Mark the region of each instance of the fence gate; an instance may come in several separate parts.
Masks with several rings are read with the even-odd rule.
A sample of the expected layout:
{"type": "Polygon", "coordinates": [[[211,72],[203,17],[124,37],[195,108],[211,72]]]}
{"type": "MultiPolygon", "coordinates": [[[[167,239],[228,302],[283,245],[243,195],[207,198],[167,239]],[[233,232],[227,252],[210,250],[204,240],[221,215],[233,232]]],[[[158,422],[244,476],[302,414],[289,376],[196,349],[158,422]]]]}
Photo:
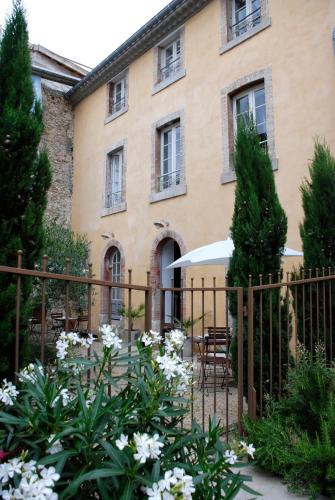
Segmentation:
{"type": "Polygon", "coordinates": [[[191,392],[191,406],[190,423],[194,418],[205,429],[208,425],[209,418],[215,414],[224,426],[227,441],[229,432],[237,427],[241,432],[241,420],[245,404],[243,400],[243,358],[244,354],[243,337],[243,289],[238,287],[218,287],[214,277],[212,286],[205,286],[203,277],[201,281],[201,286],[196,286],[192,277],[190,286],[160,288],[160,330],[163,335],[168,331],[174,328],[183,329],[187,337],[182,356],[193,363],[193,382],[191,392]],[[229,311],[232,310],[238,319],[233,321],[229,311]]]}

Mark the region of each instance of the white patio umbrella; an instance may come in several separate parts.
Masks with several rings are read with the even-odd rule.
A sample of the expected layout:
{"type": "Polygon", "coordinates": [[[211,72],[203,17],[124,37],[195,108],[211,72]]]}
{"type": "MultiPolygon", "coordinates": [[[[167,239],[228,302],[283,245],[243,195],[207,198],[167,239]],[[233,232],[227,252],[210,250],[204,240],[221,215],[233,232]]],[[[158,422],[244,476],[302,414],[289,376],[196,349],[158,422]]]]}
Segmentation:
{"type": "MultiPolygon", "coordinates": [[[[232,239],[228,238],[228,239],[215,242],[214,243],[197,248],[187,253],[169,265],[167,269],[183,267],[206,265],[223,265],[228,266],[234,249],[234,244],[232,239]]],[[[283,257],[293,257],[302,256],[303,253],[292,249],[288,247],[285,247],[283,257]]]]}

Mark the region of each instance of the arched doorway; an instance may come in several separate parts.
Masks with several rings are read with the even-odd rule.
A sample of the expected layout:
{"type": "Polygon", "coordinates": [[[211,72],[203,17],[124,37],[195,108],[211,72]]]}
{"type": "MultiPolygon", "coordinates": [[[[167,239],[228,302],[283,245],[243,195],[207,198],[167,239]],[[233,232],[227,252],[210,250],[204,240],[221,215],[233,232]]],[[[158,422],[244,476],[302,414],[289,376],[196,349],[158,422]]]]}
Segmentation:
{"type": "MultiPolygon", "coordinates": [[[[163,288],[179,288],[181,285],[181,268],[171,269],[167,269],[167,266],[173,262],[181,256],[181,252],[178,243],[172,239],[167,239],[162,242],[160,256],[160,286],[163,288]]],[[[180,292],[165,292],[165,314],[164,323],[169,324],[173,324],[177,320],[181,321],[181,301],[180,292]]]]}
{"type": "MultiPolygon", "coordinates": [[[[125,262],[123,250],[119,242],[113,240],[104,251],[101,274],[103,279],[117,283],[121,283],[124,281],[125,267],[125,262]]],[[[119,288],[112,288],[112,295],[110,298],[108,288],[102,290],[101,305],[101,321],[108,322],[108,311],[111,310],[111,320],[120,320],[119,310],[123,303],[123,290],[119,288]]]]}
{"type": "MultiPolygon", "coordinates": [[[[153,244],[151,255],[151,263],[150,267],[151,277],[151,283],[153,295],[152,308],[152,326],[155,330],[159,330],[161,317],[160,297],[161,293],[160,291],[161,287],[167,288],[178,287],[185,283],[186,273],[186,269],[180,269],[170,270],[166,269],[167,266],[186,252],[186,247],[183,240],[179,234],[169,229],[164,229],[157,237],[153,244]]],[[[183,319],[185,304],[182,304],[180,293],[165,292],[165,315],[163,322],[169,324],[173,323],[177,319],[183,319]]]]}

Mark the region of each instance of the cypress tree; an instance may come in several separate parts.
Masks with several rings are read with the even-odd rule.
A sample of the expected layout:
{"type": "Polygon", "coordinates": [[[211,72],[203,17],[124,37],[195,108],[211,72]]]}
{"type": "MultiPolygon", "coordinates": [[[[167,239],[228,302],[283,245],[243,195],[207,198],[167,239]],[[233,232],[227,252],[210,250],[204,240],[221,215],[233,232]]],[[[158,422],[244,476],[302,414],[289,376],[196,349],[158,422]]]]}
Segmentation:
{"type": "MultiPolygon", "coordinates": [[[[235,166],[236,178],[235,203],[231,231],[235,249],[231,258],[228,274],[228,282],[230,286],[239,286],[245,288],[244,301],[247,302],[247,288],[249,284],[249,275],[252,275],[252,285],[259,285],[259,275],[263,275],[263,283],[267,281],[270,273],[276,279],[281,269],[281,258],[283,254],[287,228],[287,219],[285,213],[280,204],[276,191],[271,161],[269,155],[259,143],[259,136],[251,119],[239,123],[235,144],[235,166]]],[[[278,306],[278,292],[274,290],[263,294],[262,315],[260,319],[259,301],[255,299],[254,318],[254,334],[255,386],[257,391],[259,386],[260,344],[260,321],[263,326],[262,346],[263,350],[263,389],[269,392],[268,382],[270,377],[269,369],[269,305],[273,306],[272,319],[272,343],[277,348],[273,350],[273,394],[278,388],[278,381],[276,377],[278,370],[278,306]]],[[[244,321],[244,392],[247,397],[247,321],[244,321]]],[[[237,367],[236,335],[232,346],[233,366],[237,367]]],[[[230,313],[236,318],[236,302],[230,299],[230,313]]],[[[282,342],[281,348],[283,356],[287,349],[287,340],[282,342]]]]}
{"type": "Polygon", "coordinates": [[[300,233],[302,242],[304,257],[304,265],[305,269],[326,268],[335,266],[335,159],[326,145],[316,142],[313,159],[309,168],[310,180],[305,180],[301,186],[302,202],[304,213],[304,219],[300,227],[300,233]]]}
{"type": "MultiPolygon", "coordinates": [[[[304,219],[300,226],[300,233],[303,247],[305,276],[309,277],[309,270],[312,270],[311,276],[316,276],[316,269],[319,269],[319,275],[323,273],[328,274],[330,270],[334,275],[335,255],[335,160],[327,145],[316,141],[314,151],[314,156],[309,167],[310,180],[305,179],[301,187],[302,201],[304,213],[304,219]]],[[[305,285],[305,292],[306,298],[304,315],[301,305],[303,291],[299,290],[300,307],[296,307],[296,313],[298,317],[298,326],[299,340],[304,343],[307,349],[313,350],[315,345],[320,341],[324,342],[328,359],[332,359],[335,352],[335,335],[331,332],[335,332],[335,293],[334,286],[329,281],[323,284],[305,285]],[[303,329],[303,319],[305,319],[305,324],[303,329]]]]}
{"type": "MultiPolygon", "coordinates": [[[[1,250],[0,259],[2,265],[16,266],[16,253],[19,248],[23,250],[23,267],[32,268],[39,257],[43,242],[43,216],[47,201],[46,194],[51,182],[50,166],[46,152],[38,149],[43,128],[41,104],[34,99],[31,65],[29,50],[27,25],[24,9],[20,0],[14,0],[11,16],[7,19],[0,46],[0,246],[1,250]]],[[[14,346],[15,295],[16,290],[14,277],[0,273],[0,323],[1,339],[0,362],[0,376],[11,374],[13,368],[14,346]]],[[[22,302],[25,305],[31,289],[29,280],[25,279],[23,283],[22,302]]]]}

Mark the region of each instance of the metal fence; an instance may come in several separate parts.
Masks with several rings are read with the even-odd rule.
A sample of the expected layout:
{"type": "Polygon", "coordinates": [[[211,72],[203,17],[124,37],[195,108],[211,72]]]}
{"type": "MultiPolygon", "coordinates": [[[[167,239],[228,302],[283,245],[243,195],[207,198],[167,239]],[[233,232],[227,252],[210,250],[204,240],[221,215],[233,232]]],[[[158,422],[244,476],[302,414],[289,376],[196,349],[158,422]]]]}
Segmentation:
{"type": "MultiPolygon", "coordinates": [[[[259,284],[248,287],[248,340],[247,344],[248,356],[248,405],[249,415],[253,418],[263,414],[265,396],[276,397],[281,397],[284,391],[289,367],[298,359],[302,348],[313,353],[318,345],[322,343],[329,364],[333,361],[334,343],[335,298],[334,294],[335,280],[334,270],[330,268],[320,270],[301,270],[286,274],[286,280],[282,281],[280,273],[276,277],[276,282],[272,275],[265,277],[259,275],[259,284]]],[[[250,285],[253,280],[250,276],[250,285]]]]}
{"type": "Polygon", "coordinates": [[[202,277],[199,286],[195,286],[193,278],[188,286],[161,288],[160,303],[160,329],[163,336],[168,331],[174,328],[183,328],[187,338],[183,353],[184,358],[193,363],[193,373],[194,379],[191,391],[191,420],[196,419],[204,429],[208,426],[209,417],[216,415],[224,426],[227,441],[231,430],[235,429],[242,430],[242,416],[244,408],[243,389],[243,289],[238,287],[218,287],[214,277],[212,286],[205,286],[205,281],[202,277]],[[234,303],[238,319],[234,323],[229,313],[229,307],[234,303]],[[232,367],[235,361],[236,368],[232,367]]]}
{"type": "MultiPolygon", "coordinates": [[[[144,312],[144,326],[146,330],[151,328],[151,289],[149,285],[150,276],[147,272],[147,286],[131,284],[131,270],[128,271],[128,283],[116,283],[111,281],[97,279],[93,276],[91,263],[86,276],[75,276],[70,274],[70,261],[67,259],[67,274],[59,274],[47,271],[47,256],[42,257],[41,271],[22,268],[22,251],[18,251],[17,267],[0,266],[0,272],[8,275],[13,278],[12,282],[16,285],[15,314],[15,373],[20,370],[20,332],[23,328],[30,333],[37,332],[40,346],[39,357],[42,363],[45,363],[46,340],[52,316],[48,310],[47,305],[46,287],[48,281],[56,281],[64,283],[64,299],[61,307],[65,313],[55,319],[66,332],[80,326],[80,321],[86,322],[85,331],[92,332],[92,322],[93,288],[107,289],[109,298],[108,303],[107,319],[108,323],[112,323],[112,295],[114,289],[121,289],[125,297],[125,302],[128,309],[132,308],[134,294],[138,292],[145,307],[144,312]],[[21,310],[23,305],[22,296],[23,279],[34,279],[35,285],[39,283],[38,289],[40,293],[39,302],[39,312],[31,315],[24,325],[21,310]],[[81,312],[72,317],[70,313],[71,299],[71,286],[75,284],[84,286],[87,290],[87,308],[84,314],[81,312]]],[[[126,319],[128,341],[131,341],[132,320],[130,314],[126,319]]],[[[89,349],[88,356],[91,354],[89,349]]]]}
{"type": "MultiPolygon", "coordinates": [[[[191,402],[190,423],[194,418],[206,429],[210,417],[216,414],[224,425],[227,441],[232,428],[242,432],[242,415],[247,411],[252,419],[263,414],[265,397],[281,397],[284,391],[289,367],[294,364],[302,347],[313,353],[317,345],[323,343],[327,358],[331,364],[335,350],[335,273],[333,268],[287,273],[284,282],[280,273],[276,276],[258,277],[257,284],[250,275],[248,288],[217,286],[216,279],[208,287],[203,277],[197,282],[192,278],[188,287],[180,281],[181,285],[160,289],[160,329],[163,336],[170,330],[176,328],[184,330],[187,338],[182,355],[193,364],[193,383],[191,389],[191,402]]],[[[59,323],[65,331],[73,330],[75,321],[80,332],[80,321],[86,323],[84,330],[91,333],[93,324],[99,326],[96,316],[98,309],[93,307],[94,289],[98,288],[108,294],[106,321],[111,324],[113,290],[118,289],[122,291],[123,302],[128,310],[144,302],[144,328],[147,332],[152,326],[152,291],[148,272],[146,285],[132,284],[132,272],[128,270],[128,283],[113,282],[94,278],[91,264],[86,276],[72,276],[68,260],[65,274],[59,274],[48,271],[47,256],[42,257],[41,270],[30,270],[22,268],[22,252],[18,251],[16,267],[0,266],[0,274],[8,275],[15,286],[15,345],[15,372],[20,370],[20,341],[22,328],[28,329],[31,335],[36,329],[40,361],[45,364],[48,335],[53,328],[52,319],[59,323]],[[39,314],[34,314],[23,324],[22,319],[24,280],[34,280],[35,287],[38,291],[39,314]],[[64,287],[63,302],[63,313],[53,317],[48,307],[46,290],[49,281],[62,283],[64,287]],[[82,285],[86,291],[87,309],[75,318],[71,314],[71,286],[82,285]]],[[[132,339],[132,318],[126,316],[124,332],[129,343],[132,339]]]]}

